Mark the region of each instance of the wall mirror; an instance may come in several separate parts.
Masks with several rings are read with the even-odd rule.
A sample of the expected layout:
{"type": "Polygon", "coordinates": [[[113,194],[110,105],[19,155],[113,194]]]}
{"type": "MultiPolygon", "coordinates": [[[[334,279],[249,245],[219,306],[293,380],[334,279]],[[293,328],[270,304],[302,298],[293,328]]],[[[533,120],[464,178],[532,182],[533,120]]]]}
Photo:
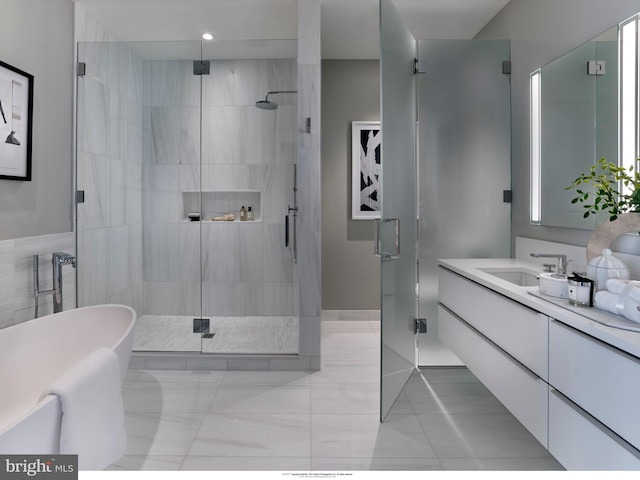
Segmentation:
{"type": "MultiPolygon", "coordinates": [[[[623,146],[620,122],[623,115],[618,106],[624,104],[619,100],[620,80],[624,74],[619,64],[622,31],[625,21],[548,64],[532,74],[532,148],[531,152],[532,168],[532,222],[547,226],[593,229],[596,224],[605,219],[608,215],[583,217],[584,211],[580,204],[570,204],[576,192],[564,190],[581,173],[586,172],[601,156],[615,162],[624,157],[619,152],[623,146]]],[[[627,22],[633,21],[636,29],[633,41],[633,50],[637,53],[637,15],[627,22]]],[[[637,75],[637,59],[633,66],[633,90],[637,90],[636,83],[637,75]]],[[[637,97],[635,93],[633,100],[626,98],[626,103],[637,104],[637,97]]],[[[626,49],[630,49],[630,39],[624,39],[626,49]]],[[[635,159],[635,139],[631,161],[635,159]]],[[[633,122],[637,116],[634,107],[633,122]]]]}

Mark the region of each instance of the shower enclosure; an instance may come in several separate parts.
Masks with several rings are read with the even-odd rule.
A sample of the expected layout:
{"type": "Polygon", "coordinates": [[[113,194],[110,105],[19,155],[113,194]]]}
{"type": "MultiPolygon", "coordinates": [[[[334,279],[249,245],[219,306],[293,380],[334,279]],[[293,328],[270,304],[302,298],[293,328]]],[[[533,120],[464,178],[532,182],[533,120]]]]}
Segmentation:
{"type": "Polygon", "coordinates": [[[228,42],[108,42],[78,44],[79,75],[77,85],[77,232],[78,306],[115,302],[133,307],[139,315],[133,351],[220,354],[298,354],[298,274],[294,259],[292,223],[286,217],[295,212],[295,170],[297,154],[297,95],[286,94],[297,90],[297,40],[228,42]],[[286,93],[271,96],[278,106],[268,111],[256,108],[256,102],[275,92],[286,93]]]}

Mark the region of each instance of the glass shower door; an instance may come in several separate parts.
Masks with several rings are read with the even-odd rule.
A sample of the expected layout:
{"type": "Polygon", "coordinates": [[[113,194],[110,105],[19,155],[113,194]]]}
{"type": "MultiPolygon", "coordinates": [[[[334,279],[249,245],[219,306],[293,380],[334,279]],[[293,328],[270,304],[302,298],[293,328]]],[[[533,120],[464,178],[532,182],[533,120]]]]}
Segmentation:
{"type": "MultiPolygon", "coordinates": [[[[202,249],[201,270],[203,315],[210,320],[210,336],[201,338],[203,354],[297,355],[299,346],[298,329],[298,285],[296,267],[286,243],[285,217],[295,206],[295,168],[297,157],[297,80],[296,41],[273,40],[269,42],[273,51],[260,51],[261,42],[228,42],[229,48],[242,46],[243,55],[236,47],[234,56],[220,55],[223,41],[203,45],[203,59],[209,64],[209,74],[202,77],[201,168],[201,239],[202,249]],[[263,105],[267,95],[272,109],[256,108],[263,105]],[[276,56],[276,50],[285,53],[276,56]]],[[[289,232],[293,241],[295,224],[292,216],[289,232]]]]}
{"type": "Polygon", "coordinates": [[[416,103],[413,62],[416,57],[416,42],[403,24],[391,0],[380,0],[381,77],[382,185],[382,210],[378,228],[381,259],[381,384],[380,417],[383,421],[414,370],[416,349],[414,328],[417,308],[416,289],[417,200],[416,195],[416,103]]]}

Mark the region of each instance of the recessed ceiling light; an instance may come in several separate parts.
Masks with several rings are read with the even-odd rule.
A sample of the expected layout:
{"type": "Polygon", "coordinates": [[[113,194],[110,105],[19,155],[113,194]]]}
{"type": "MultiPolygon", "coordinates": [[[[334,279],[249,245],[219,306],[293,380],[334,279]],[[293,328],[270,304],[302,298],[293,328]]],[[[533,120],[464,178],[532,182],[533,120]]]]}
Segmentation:
{"type": "Polygon", "coordinates": [[[210,33],[203,33],[202,36],[203,39],[206,40],[212,40],[214,38],[212,34],[210,33]]]}

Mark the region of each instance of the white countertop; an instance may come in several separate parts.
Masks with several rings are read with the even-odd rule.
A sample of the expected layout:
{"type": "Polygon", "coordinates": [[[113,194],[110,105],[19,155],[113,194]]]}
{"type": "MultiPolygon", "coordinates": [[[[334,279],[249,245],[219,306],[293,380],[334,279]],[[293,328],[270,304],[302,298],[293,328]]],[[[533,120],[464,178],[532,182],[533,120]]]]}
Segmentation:
{"type": "Polygon", "coordinates": [[[541,273],[540,265],[511,258],[495,259],[439,259],[440,266],[458,274],[530,308],[540,312],[598,339],[640,358],[640,332],[632,331],[608,326],[584,316],[591,314],[605,318],[610,317],[613,324],[620,317],[593,307],[575,307],[569,304],[568,300],[558,299],[551,297],[549,301],[529,293],[529,291],[537,291],[539,287],[532,287],[520,286],[497,277],[480,269],[526,269],[541,273]],[[557,305],[563,301],[566,301],[566,305],[557,305]]]}

